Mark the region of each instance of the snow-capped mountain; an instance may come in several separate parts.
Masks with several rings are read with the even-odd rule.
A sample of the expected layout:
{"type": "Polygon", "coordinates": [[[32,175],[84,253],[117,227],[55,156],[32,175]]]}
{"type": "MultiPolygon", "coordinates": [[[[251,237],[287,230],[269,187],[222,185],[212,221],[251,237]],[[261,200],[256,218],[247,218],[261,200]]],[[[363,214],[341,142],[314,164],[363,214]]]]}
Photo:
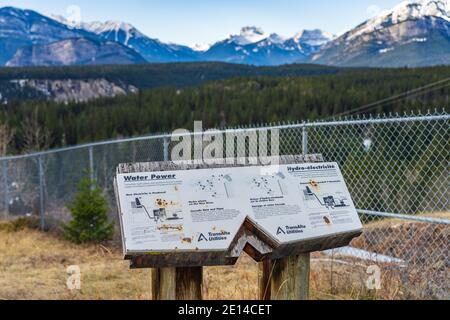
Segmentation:
{"type": "Polygon", "coordinates": [[[157,39],[153,39],[146,36],[131,24],[118,21],[108,21],[104,23],[100,22],[86,23],[81,24],[82,28],[98,35],[103,40],[118,42],[136,51],[149,62],[166,62],[193,61],[197,60],[197,53],[189,47],[175,44],[167,44],[162,42],[157,39]]]}
{"type": "Polygon", "coordinates": [[[394,7],[391,11],[383,12],[377,16],[365,22],[326,45],[321,51],[312,57],[311,62],[343,66],[365,66],[388,67],[415,66],[424,66],[446,64],[450,64],[450,0],[421,0],[419,1],[405,1],[394,7]]]}
{"type": "Polygon", "coordinates": [[[291,38],[286,38],[275,33],[271,34],[265,32],[261,29],[256,27],[243,27],[239,35],[231,35],[226,39],[215,44],[201,56],[201,58],[212,61],[222,61],[234,63],[241,63],[259,65],[276,65],[306,61],[311,54],[315,53],[332,38],[325,32],[318,30],[309,30],[303,31],[291,38]]]}
{"type": "Polygon", "coordinates": [[[228,40],[238,45],[244,46],[250,44],[256,43],[265,39],[269,37],[270,35],[266,33],[260,28],[253,26],[247,26],[242,28],[240,34],[236,35],[231,35],[228,40]]]}
{"type": "Polygon", "coordinates": [[[286,40],[283,44],[284,48],[292,52],[297,52],[305,57],[305,59],[309,59],[312,55],[318,52],[328,43],[335,37],[331,34],[318,29],[313,30],[304,30],[298,33],[292,38],[286,40]]]}
{"type": "Polygon", "coordinates": [[[331,41],[334,37],[332,34],[318,29],[313,29],[315,30],[304,30],[295,35],[293,39],[297,42],[305,44],[311,46],[319,47],[324,45],[331,41]]]}
{"type": "Polygon", "coordinates": [[[211,46],[212,45],[201,43],[196,43],[198,44],[191,45],[190,48],[196,52],[204,52],[208,50],[211,46]]]}

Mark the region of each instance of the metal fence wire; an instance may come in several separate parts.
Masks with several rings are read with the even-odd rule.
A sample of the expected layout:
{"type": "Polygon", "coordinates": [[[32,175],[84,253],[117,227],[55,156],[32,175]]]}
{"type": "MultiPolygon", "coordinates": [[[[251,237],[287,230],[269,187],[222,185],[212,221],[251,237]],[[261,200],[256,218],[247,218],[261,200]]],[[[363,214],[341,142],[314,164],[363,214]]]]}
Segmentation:
{"type": "MultiPolygon", "coordinates": [[[[339,163],[353,198],[365,227],[364,235],[355,240],[350,247],[323,253],[339,259],[351,259],[383,264],[385,278],[389,277],[403,293],[405,298],[450,298],[450,277],[449,138],[449,113],[436,111],[428,114],[382,115],[377,117],[336,119],[332,121],[257,126],[229,130],[237,135],[247,135],[252,131],[279,129],[280,154],[321,153],[327,161],[334,161],[339,163]]],[[[118,163],[168,160],[174,143],[169,135],[150,136],[96,143],[27,155],[0,158],[0,211],[5,219],[27,215],[39,216],[42,228],[70,219],[70,214],[66,206],[74,199],[78,182],[88,173],[104,191],[109,203],[111,218],[116,220],[116,211],[112,180],[118,163]]],[[[248,139],[247,147],[251,147],[252,140],[248,139]]]]}

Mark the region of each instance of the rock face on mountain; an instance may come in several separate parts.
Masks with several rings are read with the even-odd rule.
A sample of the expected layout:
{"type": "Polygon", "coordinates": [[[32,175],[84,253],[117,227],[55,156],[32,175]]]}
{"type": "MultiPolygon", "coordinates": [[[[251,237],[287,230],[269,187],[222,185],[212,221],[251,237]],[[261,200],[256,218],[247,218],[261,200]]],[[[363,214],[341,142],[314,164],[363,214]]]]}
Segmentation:
{"type": "Polygon", "coordinates": [[[115,42],[101,42],[85,38],[76,38],[74,39],[68,39],[55,42],[48,44],[43,44],[30,46],[19,49],[11,60],[6,63],[6,66],[12,67],[17,66],[58,66],[81,65],[124,64],[134,64],[146,62],[138,53],[115,42]]]}
{"type": "Polygon", "coordinates": [[[326,45],[321,51],[312,57],[311,62],[316,63],[343,66],[401,67],[405,66],[414,67],[450,64],[450,0],[423,0],[418,2],[404,2],[397,6],[391,12],[384,12],[374,18],[369,20],[326,45]]]}
{"type": "Polygon", "coordinates": [[[132,85],[120,84],[101,78],[96,79],[87,79],[83,80],[71,79],[49,80],[50,79],[20,79],[0,82],[0,104],[8,101],[8,98],[14,99],[20,97],[23,99],[33,98],[40,99],[45,99],[61,103],[68,103],[72,102],[77,103],[85,102],[104,97],[110,98],[131,93],[137,93],[138,89],[132,85]],[[4,97],[1,92],[5,93],[4,97]]]}
{"type": "Polygon", "coordinates": [[[131,93],[135,93],[139,90],[132,85],[124,86],[120,86],[105,79],[73,80],[74,79],[56,80],[45,80],[31,79],[29,80],[22,80],[22,85],[40,92],[53,101],[65,103],[72,102],[78,103],[96,99],[102,97],[106,97],[110,98],[131,93]]]}

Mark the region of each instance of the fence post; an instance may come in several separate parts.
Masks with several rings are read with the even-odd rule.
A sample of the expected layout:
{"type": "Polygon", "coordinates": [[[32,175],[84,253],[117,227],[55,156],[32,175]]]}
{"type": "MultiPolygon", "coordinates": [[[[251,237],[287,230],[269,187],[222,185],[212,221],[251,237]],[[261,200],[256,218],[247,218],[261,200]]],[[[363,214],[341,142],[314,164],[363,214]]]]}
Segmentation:
{"type": "Polygon", "coordinates": [[[45,229],[45,209],[44,194],[45,196],[44,189],[44,177],[43,164],[42,155],[39,155],[38,160],[39,181],[39,188],[40,208],[40,213],[39,211],[40,217],[40,226],[42,231],[46,230],[45,229]]]}
{"type": "Polygon", "coordinates": [[[168,137],[165,137],[163,143],[163,153],[164,161],[169,161],[169,150],[170,142],[168,137]]]}
{"type": "Polygon", "coordinates": [[[95,178],[94,173],[94,163],[93,148],[91,145],[89,148],[89,168],[90,180],[93,181],[94,181],[95,178]]]}
{"type": "Polygon", "coordinates": [[[308,153],[308,130],[306,126],[304,126],[302,130],[302,149],[303,155],[307,155],[308,153]]]}
{"type": "Polygon", "coordinates": [[[7,160],[3,160],[2,163],[2,171],[4,190],[4,217],[6,220],[9,216],[9,196],[8,175],[7,160]]]}

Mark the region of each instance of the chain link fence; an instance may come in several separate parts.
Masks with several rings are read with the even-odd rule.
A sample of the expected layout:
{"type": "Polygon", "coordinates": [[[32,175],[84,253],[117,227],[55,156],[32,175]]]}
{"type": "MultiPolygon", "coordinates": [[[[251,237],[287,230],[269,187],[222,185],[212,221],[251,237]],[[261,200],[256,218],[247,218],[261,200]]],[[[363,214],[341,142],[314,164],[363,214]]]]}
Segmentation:
{"type": "MultiPolygon", "coordinates": [[[[375,264],[382,267],[381,281],[389,281],[389,287],[396,292],[386,292],[386,297],[450,299],[450,254],[449,127],[450,115],[443,111],[425,115],[419,114],[380,116],[376,118],[351,118],[322,122],[312,122],[292,124],[265,125],[260,127],[229,129],[237,135],[246,135],[250,132],[279,129],[280,154],[321,153],[327,161],[334,161],[339,163],[365,227],[364,235],[353,241],[350,247],[318,254],[313,261],[328,261],[326,268],[330,267],[330,290],[340,287],[336,280],[351,284],[357,270],[365,274],[367,265],[375,264]],[[341,272],[339,277],[332,275],[341,272]]],[[[115,203],[112,180],[118,163],[157,161],[168,160],[173,144],[170,135],[158,135],[97,143],[28,155],[0,158],[0,214],[6,219],[27,215],[40,217],[41,227],[45,228],[71,219],[67,206],[74,198],[78,182],[86,175],[90,175],[104,191],[109,203],[111,218],[116,219],[115,203]]],[[[247,147],[253,142],[249,139],[247,147]]]]}

